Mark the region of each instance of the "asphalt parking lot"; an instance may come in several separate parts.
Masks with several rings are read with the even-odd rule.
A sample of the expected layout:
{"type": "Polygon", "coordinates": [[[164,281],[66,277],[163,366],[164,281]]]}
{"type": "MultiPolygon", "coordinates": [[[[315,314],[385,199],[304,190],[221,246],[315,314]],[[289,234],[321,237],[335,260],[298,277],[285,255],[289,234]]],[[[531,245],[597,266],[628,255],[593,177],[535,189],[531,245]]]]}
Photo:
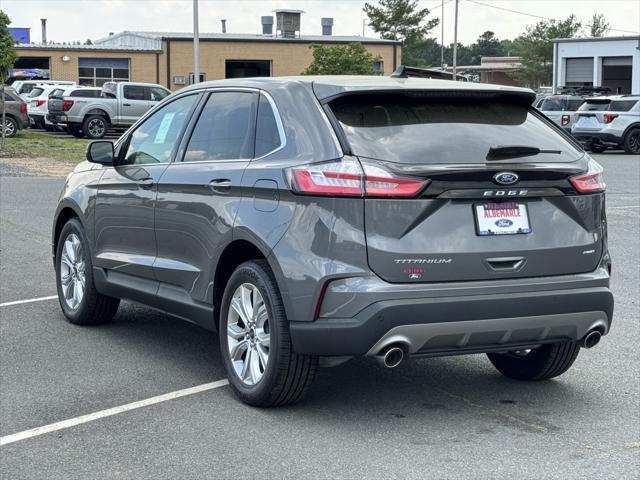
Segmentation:
{"type": "Polygon", "coordinates": [[[66,323],[54,298],[28,303],[12,303],[56,295],[49,244],[51,220],[64,178],[2,176],[0,180],[0,475],[2,479],[36,478],[372,478],[637,478],[640,467],[640,157],[613,153],[593,156],[604,165],[608,189],[609,242],[614,264],[612,286],[617,302],[612,330],[595,349],[582,352],[572,369],[556,380],[539,383],[522,383],[501,377],[483,355],[408,361],[391,372],[365,360],[355,360],[334,369],[322,369],[307,399],[297,406],[262,411],[240,404],[223,382],[203,391],[129,410],[5,444],[2,439],[40,427],[226,378],[214,334],[147,308],[124,303],[112,324],[87,329],[66,323]]]}

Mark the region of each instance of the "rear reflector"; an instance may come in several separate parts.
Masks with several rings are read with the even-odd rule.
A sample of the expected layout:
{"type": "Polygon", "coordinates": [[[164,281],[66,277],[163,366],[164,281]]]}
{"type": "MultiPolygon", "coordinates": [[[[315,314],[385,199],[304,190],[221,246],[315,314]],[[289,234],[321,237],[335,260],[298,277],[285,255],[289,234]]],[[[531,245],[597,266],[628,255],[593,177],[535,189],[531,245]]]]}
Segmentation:
{"type": "Polygon", "coordinates": [[[574,176],[569,179],[571,183],[578,193],[591,193],[604,191],[606,187],[603,176],[603,168],[598,163],[591,159],[589,161],[589,169],[586,173],[574,176]]]}
{"type": "Polygon", "coordinates": [[[300,166],[289,169],[288,174],[292,189],[295,193],[311,195],[331,196],[368,197],[411,197],[417,194],[427,184],[429,180],[404,177],[395,175],[379,165],[368,163],[361,165],[356,159],[344,158],[338,161],[300,166]]]}
{"type": "Polygon", "coordinates": [[[569,124],[570,120],[570,116],[568,115],[562,115],[561,120],[562,127],[563,126],[565,126],[569,124]]]}
{"type": "Polygon", "coordinates": [[[614,119],[618,117],[618,114],[614,114],[606,113],[603,116],[603,120],[605,124],[611,123],[614,119]]]}

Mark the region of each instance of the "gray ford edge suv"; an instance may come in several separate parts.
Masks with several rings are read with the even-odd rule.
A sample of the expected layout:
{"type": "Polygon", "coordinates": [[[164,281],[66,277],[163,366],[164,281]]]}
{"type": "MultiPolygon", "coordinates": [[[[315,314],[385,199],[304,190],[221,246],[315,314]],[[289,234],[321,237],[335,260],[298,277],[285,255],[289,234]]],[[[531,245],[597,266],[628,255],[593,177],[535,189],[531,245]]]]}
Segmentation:
{"type": "Polygon", "coordinates": [[[531,107],[533,91],[511,87],[421,79],[366,77],[285,77],[205,82],[178,91],[141,118],[114,144],[100,140],[89,145],[86,159],[67,178],[54,219],[53,250],[60,306],[72,324],[101,324],[113,318],[121,298],[139,302],[219,332],[220,347],[231,386],[242,401],[259,406],[285,405],[301,399],[313,381],[320,357],[331,357],[333,365],[354,356],[372,356],[392,368],[408,357],[485,353],[502,375],[523,380],[544,380],[561,374],[571,366],[582,347],[593,347],[609,330],[613,313],[602,169],[573,139],[531,107]]]}

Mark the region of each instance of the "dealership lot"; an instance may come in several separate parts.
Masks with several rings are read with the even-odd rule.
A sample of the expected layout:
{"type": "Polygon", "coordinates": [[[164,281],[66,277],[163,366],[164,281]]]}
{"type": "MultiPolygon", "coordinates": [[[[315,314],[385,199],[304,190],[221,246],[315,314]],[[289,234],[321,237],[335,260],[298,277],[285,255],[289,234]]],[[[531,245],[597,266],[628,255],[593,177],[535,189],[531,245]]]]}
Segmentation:
{"type": "MultiPolygon", "coordinates": [[[[198,478],[289,477],[293,478],[428,477],[494,477],[633,478],[640,467],[640,351],[640,158],[614,152],[595,156],[604,166],[608,187],[609,242],[614,262],[612,287],[617,300],[612,332],[594,350],[582,352],[574,367],[557,380],[541,383],[520,383],[501,377],[483,356],[413,360],[390,372],[366,360],[355,360],[335,369],[322,369],[306,401],[292,408],[256,410],[238,402],[224,385],[0,446],[0,478],[198,478]]],[[[77,327],[65,322],[55,298],[29,303],[12,303],[56,294],[49,246],[51,221],[63,178],[6,176],[12,173],[0,171],[1,277],[0,306],[0,438],[172,392],[225,379],[216,335],[152,310],[124,302],[113,324],[92,328],[77,327]]]]}

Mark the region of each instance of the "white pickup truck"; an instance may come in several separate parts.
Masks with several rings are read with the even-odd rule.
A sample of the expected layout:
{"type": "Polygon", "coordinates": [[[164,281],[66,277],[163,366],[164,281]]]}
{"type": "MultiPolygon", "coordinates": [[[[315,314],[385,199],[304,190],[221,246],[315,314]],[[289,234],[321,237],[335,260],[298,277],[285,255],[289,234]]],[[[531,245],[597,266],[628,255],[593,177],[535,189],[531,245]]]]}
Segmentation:
{"type": "Polygon", "coordinates": [[[168,96],[171,92],[163,86],[155,84],[128,82],[106,82],[102,88],[102,96],[98,98],[87,98],[55,97],[50,99],[48,104],[49,112],[47,119],[56,124],[66,124],[68,129],[74,136],[95,139],[103,138],[109,128],[126,129],[151,108],[168,96]]]}

